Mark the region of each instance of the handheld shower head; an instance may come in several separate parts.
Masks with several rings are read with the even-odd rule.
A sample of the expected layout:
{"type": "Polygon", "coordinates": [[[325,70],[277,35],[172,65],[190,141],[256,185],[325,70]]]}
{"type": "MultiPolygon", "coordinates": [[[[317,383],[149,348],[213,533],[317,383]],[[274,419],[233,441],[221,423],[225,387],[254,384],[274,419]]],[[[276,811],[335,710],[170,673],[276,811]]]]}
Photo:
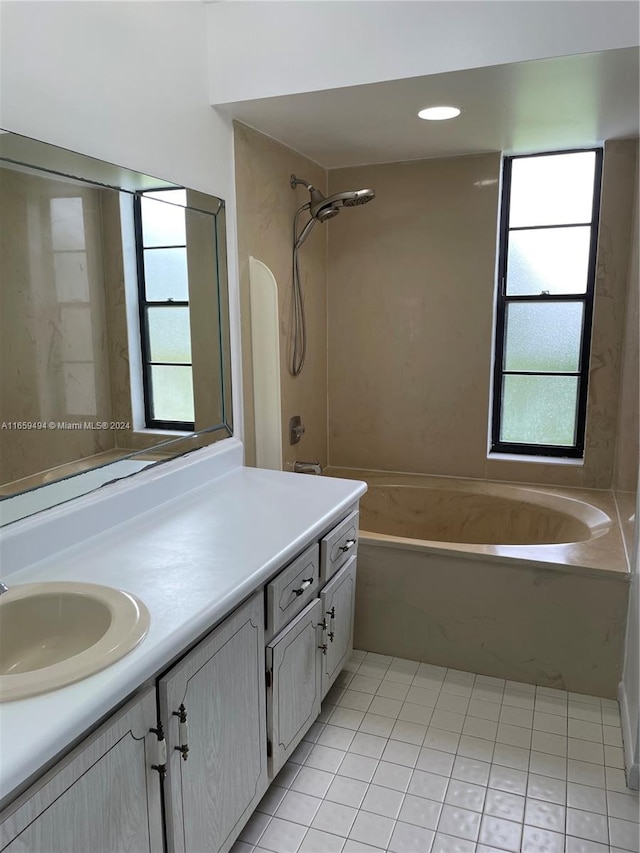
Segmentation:
{"type": "Polygon", "coordinates": [[[323,222],[338,215],[342,207],[352,207],[367,203],[375,197],[375,191],[371,189],[363,189],[338,193],[327,197],[310,183],[291,174],[290,183],[293,190],[299,185],[304,185],[310,195],[310,200],[299,208],[294,216],[293,235],[293,288],[291,338],[291,354],[290,371],[293,376],[298,376],[303,367],[306,354],[306,326],[303,297],[298,265],[298,250],[309,235],[317,222],[323,222]],[[309,218],[298,234],[298,218],[304,210],[309,210],[309,218]]]}
{"type": "Polygon", "coordinates": [[[371,189],[362,189],[337,193],[327,197],[310,183],[291,174],[290,183],[293,189],[299,185],[304,185],[310,194],[309,211],[311,217],[321,222],[338,214],[341,208],[357,206],[367,203],[375,197],[375,191],[371,189]]]}

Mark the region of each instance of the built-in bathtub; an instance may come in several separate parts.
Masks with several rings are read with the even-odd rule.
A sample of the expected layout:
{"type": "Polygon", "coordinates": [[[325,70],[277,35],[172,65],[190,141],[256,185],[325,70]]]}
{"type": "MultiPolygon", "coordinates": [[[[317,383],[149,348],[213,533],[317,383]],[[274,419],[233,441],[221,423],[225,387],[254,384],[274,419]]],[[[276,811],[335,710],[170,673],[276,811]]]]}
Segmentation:
{"type": "Polygon", "coordinates": [[[621,670],[630,573],[613,492],[551,488],[417,475],[400,475],[358,470],[332,468],[327,474],[365,480],[370,488],[361,500],[355,635],[356,648],[598,696],[615,697],[621,670]]]}

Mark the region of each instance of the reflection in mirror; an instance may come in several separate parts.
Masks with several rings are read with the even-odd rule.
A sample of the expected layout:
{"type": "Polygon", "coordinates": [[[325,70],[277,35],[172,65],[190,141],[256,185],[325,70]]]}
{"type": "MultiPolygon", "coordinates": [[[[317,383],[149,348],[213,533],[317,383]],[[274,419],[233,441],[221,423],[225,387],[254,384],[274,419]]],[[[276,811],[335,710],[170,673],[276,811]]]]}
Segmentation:
{"type": "Polygon", "coordinates": [[[224,201],[8,133],[0,134],[1,295],[0,460],[0,521],[7,523],[232,434],[228,303],[224,201]]]}

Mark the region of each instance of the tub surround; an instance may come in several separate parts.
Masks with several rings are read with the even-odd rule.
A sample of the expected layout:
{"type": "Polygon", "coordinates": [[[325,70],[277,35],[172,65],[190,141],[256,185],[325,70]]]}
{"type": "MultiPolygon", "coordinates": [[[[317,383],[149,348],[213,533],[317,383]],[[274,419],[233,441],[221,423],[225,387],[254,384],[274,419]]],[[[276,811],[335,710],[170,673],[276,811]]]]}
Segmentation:
{"type": "MultiPolygon", "coordinates": [[[[355,215],[329,224],[328,254],[329,462],[332,466],[373,469],[586,488],[612,488],[617,434],[625,307],[629,287],[638,287],[630,271],[637,139],[606,141],[584,464],[548,464],[487,455],[495,278],[495,252],[498,217],[499,153],[336,169],[329,172],[329,193],[345,186],[374,186],[377,200],[355,215]]],[[[624,440],[616,464],[634,476],[638,463],[624,457],[631,441],[624,440]]]]}
{"type": "Polygon", "coordinates": [[[6,802],[13,793],[138,688],[229,613],[361,496],[366,487],[357,483],[241,467],[241,444],[235,440],[198,452],[199,465],[192,459],[174,461],[136,476],[135,484],[122,482],[2,530],[3,578],[9,586],[47,580],[67,580],[99,583],[123,589],[140,597],[152,614],[148,636],[134,651],[104,671],[60,690],[0,706],[1,751],[0,800],[6,802]],[[181,490],[180,480],[189,468],[190,489],[181,490]],[[77,530],[86,534],[77,544],[77,530]]]}
{"type": "MultiPolygon", "coordinates": [[[[328,472],[339,477],[351,476],[368,482],[369,490],[361,503],[355,645],[369,651],[580,693],[615,698],[621,675],[630,575],[613,493],[605,491],[513,486],[462,479],[391,474],[335,468],[328,472]],[[594,534],[594,538],[562,544],[530,545],[470,544],[409,538],[419,521],[420,485],[438,512],[444,505],[461,513],[460,496],[498,501],[492,509],[505,508],[514,497],[533,502],[537,515],[545,503],[557,511],[569,507],[577,520],[594,534]],[[391,497],[393,512],[379,510],[391,497]],[[405,519],[397,507],[404,503],[405,519]]],[[[543,516],[543,529],[556,531],[543,516]]],[[[464,527],[454,516],[451,527],[464,527]]],[[[493,510],[480,504],[482,514],[493,510]]]]}
{"type": "MultiPolygon", "coordinates": [[[[629,568],[622,529],[629,535],[633,523],[630,519],[622,526],[613,491],[512,485],[467,479],[381,472],[332,467],[324,473],[341,478],[351,477],[368,482],[370,489],[361,506],[361,542],[443,554],[460,553],[473,560],[500,561],[587,575],[616,576],[628,581],[629,568]],[[427,489],[426,498],[441,516],[447,507],[458,514],[461,505],[454,502],[461,497],[468,499],[473,507],[473,495],[491,503],[479,504],[479,515],[509,511],[509,501],[531,502],[542,529],[555,531],[553,518],[553,514],[571,512],[576,515],[567,525],[569,534],[573,531],[585,537],[580,541],[562,540],[554,544],[480,544],[443,540],[428,540],[414,535],[421,509],[420,489],[427,489]],[[385,506],[389,501],[389,494],[382,491],[394,487],[415,490],[413,514],[397,510],[389,525],[389,513],[385,506]]],[[[625,506],[631,516],[636,510],[629,500],[625,506]]],[[[489,517],[486,531],[493,534],[492,521],[489,517]]],[[[452,527],[460,526],[459,518],[453,516],[452,527]]],[[[398,497],[398,501],[408,508],[404,498],[398,497]]],[[[422,500],[422,512],[426,508],[422,500]]]]}

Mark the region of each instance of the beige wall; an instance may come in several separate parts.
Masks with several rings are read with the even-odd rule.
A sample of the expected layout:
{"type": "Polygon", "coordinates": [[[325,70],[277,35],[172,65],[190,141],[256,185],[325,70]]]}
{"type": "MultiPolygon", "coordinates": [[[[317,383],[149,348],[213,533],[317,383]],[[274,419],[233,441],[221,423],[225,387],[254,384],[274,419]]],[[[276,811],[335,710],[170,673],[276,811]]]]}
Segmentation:
{"type": "Polygon", "coordinates": [[[366,207],[348,212],[329,225],[329,445],[331,465],[337,466],[605,488],[612,486],[618,407],[618,395],[630,238],[636,141],[611,142],[606,147],[585,459],[584,465],[543,464],[487,458],[496,244],[500,158],[499,153],[335,170],[330,173],[329,192],[346,187],[374,187],[377,199],[366,207]]]}
{"type": "Polygon", "coordinates": [[[245,455],[247,464],[255,464],[255,442],[249,294],[249,257],[253,256],[267,265],[277,280],[280,330],[280,363],[283,435],[283,466],[286,470],[294,460],[319,460],[324,467],[327,463],[326,276],[327,225],[318,224],[301,249],[299,258],[306,313],[308,341],[306,363],[300,376],[292,377],[288,370],[288,340],[291,300],[292,272],[292,230],[295,211],[310,198],[303,187],[291,190],[289,180],[293,172],[326,193],[326,172],[316,164],[277,142],[239,123],[234,123],[242,341],[245,431],[245,455]],[[288,421],[294,415],[301,415],[306,432],[299,444],[290,447],[288,439],[288,421]]]}
{"type": "MultiPolygon", "coordinates": [[[[0,172],[2,199],[2,247],[3,285],[0,290],[1,346],[0,422],[49,422],[110,421],[112,416],[103,280],[100,191],[2,168],[0,172]]],[[[0,432],[0,482],[5,483],[114,447],[114,435],[108,430],[69,430],[55,429],[15,430],[6,428],[0,432]]]]}
{"type": "Polygon", "coordinates": [[[616,489],[626,491],[635,491],[637,484],[638,461],[639,397],[639,313],[638,308],[639,292],[638,241],[638,175],[637,170],[634,181],[635,189],[635,201],[631,232],[632,239],[628,279],[628,285],[620,393],[620,406],[616,455],[616,469],[614,483],[616,489]]]}

